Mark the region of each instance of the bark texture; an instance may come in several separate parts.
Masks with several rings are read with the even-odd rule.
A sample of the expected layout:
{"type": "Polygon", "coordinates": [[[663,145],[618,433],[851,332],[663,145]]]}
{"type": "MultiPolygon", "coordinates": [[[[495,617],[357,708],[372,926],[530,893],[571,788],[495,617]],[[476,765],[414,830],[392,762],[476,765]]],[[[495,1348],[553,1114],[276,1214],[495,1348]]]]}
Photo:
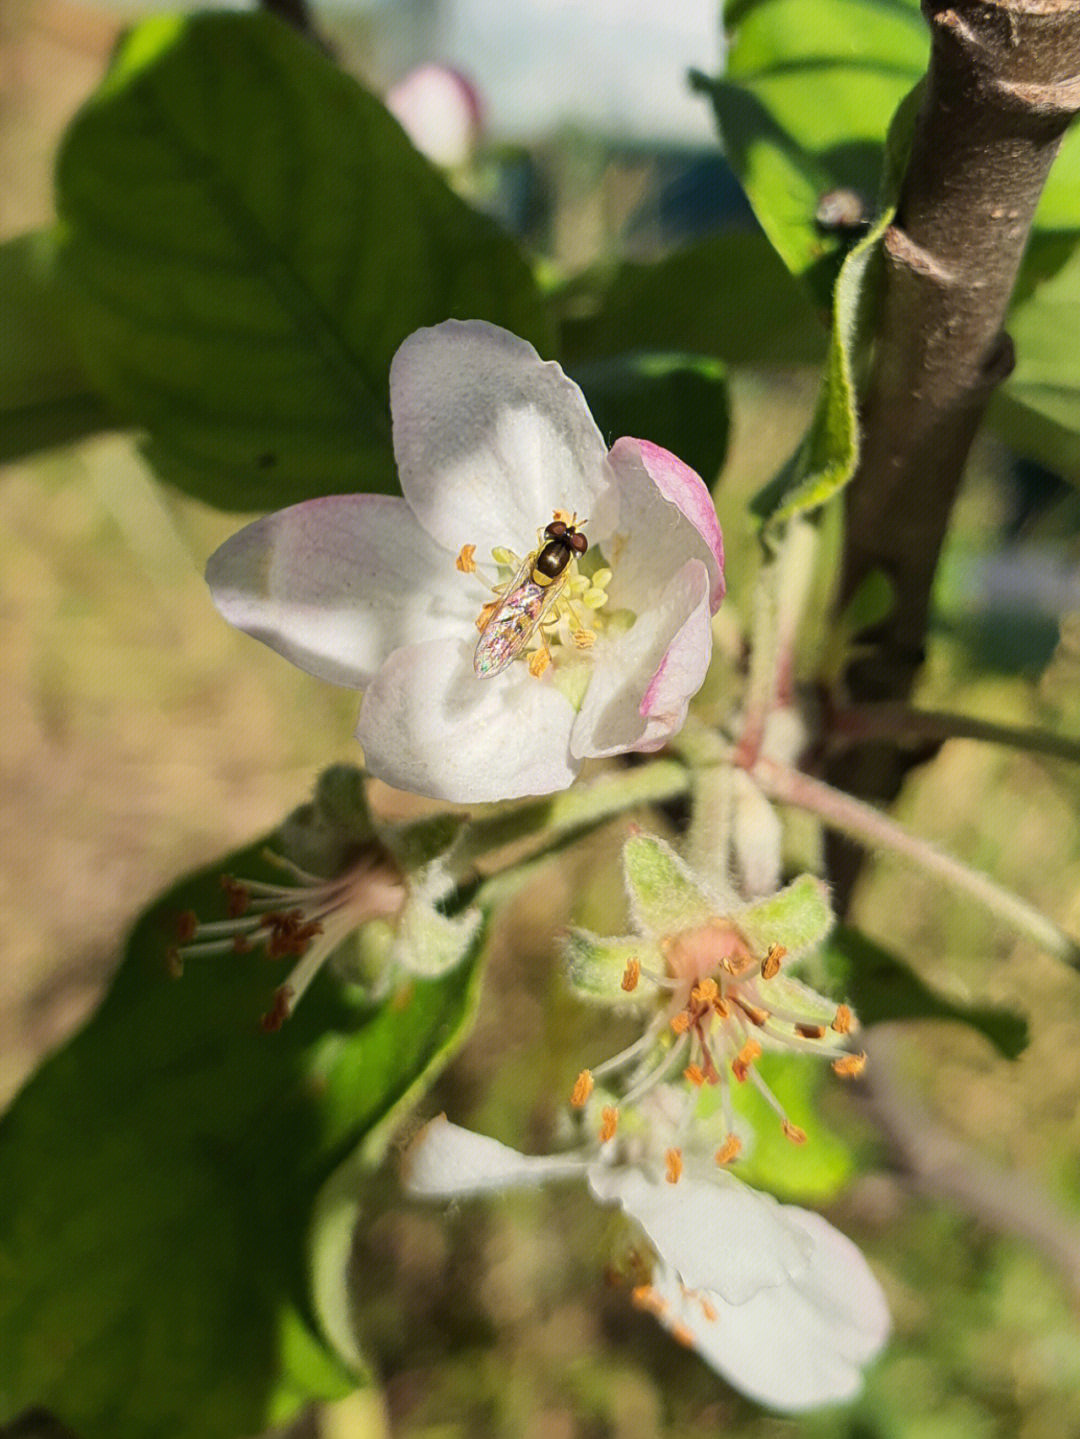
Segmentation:
{"type": "MultiPolygon", "coordinates": [[[[1010,373],[1014,354],[1003,321],[1038,199],[1062,136],[1080,105],[1080,0],[922,0],[933,38],[929,70],[895,222],[884,237],[885,270],[874,354],[861,408],[862,450],[858,472],[848,489],[842,598],[849,598],[870,570],[881,569],[892,579],[897,601],[892,615],[868,635],[874,651],[852,665],[846,680],[854,703],[906,699],[922,661],[931,583],[968,452],[993,390],[1010,373]]],[[[885,742],[850,751],[833,761],[830,780],[863,798],[892,799],[913,759],[885,742]]],[[[845,899],[858,867],[853,851],[842,844],[833,855],[834,879],[845,899]]]]}

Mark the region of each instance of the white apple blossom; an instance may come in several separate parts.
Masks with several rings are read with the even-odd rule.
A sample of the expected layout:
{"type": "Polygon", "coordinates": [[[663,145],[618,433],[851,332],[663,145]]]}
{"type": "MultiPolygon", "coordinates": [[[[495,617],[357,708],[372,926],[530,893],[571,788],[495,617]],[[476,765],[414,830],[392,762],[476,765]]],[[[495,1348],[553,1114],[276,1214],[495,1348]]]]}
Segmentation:
{"type": "Polygon", "coordinates": [[[635,1287],[632,1297],[733,1386],[762,1405],[792,1413],[853,1399],[863,1386],[862,1370],[885,1345],[891,1322],[882,1289],[857,1247],[819,1215],[750,1189],[725,1169],[688,1169],[657,1178],[645,1164],[627,1162],[612,1140],[596,1153],[530,1157],[438,1117],[416,1137],[405,1158],[405,1181],[409,1191],[420,1197],[448,1199],[494,1193],[572,1177],[583,1178],[597,1202],[618,1206],[643,1232],[654,1257],[649,1278],[635,1287]]]}
{"type": "Polygon", "coordinates": [[[211,557],[206,575],[223,616],[317,677],[365,691],[357,729],[369,771],[396,787],[450,801],[475,802],[546,793],[569,786],[585,758],[660,748],[680,727],[711,659],[711,617],[723,596],[723,545],[711,499],[701,478],[670,453],[643,440],[620,438],[609,452],[577,386],[522,339],[487,323],[451,321],[410,335],[393,358],[390,381],[394,449],[404,498],[359,494],[312,500],[261,519],[234,536],[211,557]],[[576,517],[590,552],[570,559],[560,597],[536,632],[537,649],[490,676],[478,676],[472,663],[479,629],[521,558],[537,549],[538,537],[555,516],[576,517]]]}

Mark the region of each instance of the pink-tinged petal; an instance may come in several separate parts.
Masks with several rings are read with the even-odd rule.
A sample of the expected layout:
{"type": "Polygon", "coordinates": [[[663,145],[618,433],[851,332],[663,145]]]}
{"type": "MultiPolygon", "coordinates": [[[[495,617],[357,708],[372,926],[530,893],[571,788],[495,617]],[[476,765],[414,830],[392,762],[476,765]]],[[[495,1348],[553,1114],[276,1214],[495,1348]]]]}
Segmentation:
{"type": "Polygon", "coordinates": [[[608,457],[616,482],[597,509],[597,536],[623,536],[610,589],[613,604],[640,611],[654,592],[689,557],[700,559],[709,573],[711,611],[715,613],[725,593],[723,540],[711,497],[701,477],[669,452],[647,441],[624,437],[616,441],[608,457]]]}
{"type": "Polygon", "coordinates": [[[572,751],[583,758],[604,756],[629,750],[649,750],[661,747],[684,723],[689,702],[705,679],[711,655],[709,576],[700,559],[687,560],[628,631],[613,638],[602,638],[596,647],[593,673],[571,736],[572,751]]]}
{"type": "Polygon", "coordinates": [[[477,545],[477,560],[486,560],[492,547],[501,544],[522,554],[536,546],[538,528],[549,522],[556,507],[589,517],[595,499],[608,482],[605,445],[579,390],[554,362],[542,362],[531,345],[501,328],[479,321],[449,321],[408,336],[393,358],[390,380],[394,448],[404,495],[427,532],[454,554],[467,542],[477,545]]]}
{"type": "Polygon", "coordinates": [[[493,1139],[454,1125],[442,1114],[429,1122],[413,1140],[404,1157],[403,1176],[406,1190],[419,1197],[450,1199],[537,1186],[549,1180],[581,1177],[585,1169],[584,1161],[560,1156],[527,1156],[493,1139]]]}
{"type": "Polygon", "coordinates": [[[477,91],[462,75],[446,66],[428,63],[414,68],[385,94],[385,106],[398,120],[415,146],[435,164],[450,169],[465,164],[475,151],[480,129],[481,110],[477,91]]]}
{"type": "Polygon", "coordinates": [[[742,1306],[762,1290],[789,1286],[793,1277],[806,1271],[812,1244],[804,1230],[786,1220],[784,1209],[772,1197],[749,1188],[733,1176],[719,1171],[707,1181],[684,1177],[676,1184],[650,1180],[639,1169],[607,1167],[597,1162],[589,1170],[589,1186],[598,1201],[617,1204],[642,1227],[665,1267],[671,1268],[688,1288],[715,1290],[727,1305],[742,1306]]]}
{"type": "Polygon", "coordinates": [[[574,713],[566,699],[548,681],[535,679],[522,663],[491,679],[477,679],[473,669],[473,640],[441,640],[402,649],[391,655],[365,693],[357,730],[369,771],[398,789],[460,803],[486,802],[565,789],[575,777],[580,764],[569,753],[569,739],[574,713]]]}
{"type": "Polygon", "coordinates": [[[862,1368],[878,1353],[888,1337],[890,1322],[884,1296],[859,1249],[819,1216],[784,1205],[781,1212],[789,1222],[800,1227],[812,1243],[809,1268],[786,1284],[764,1288],[742,1305],[728,1306],[717,1291],[688,1290],[672,1266],[659,1267],[653,1277],[657,1317],[732,1385],[751,1398],[774,1409],[795,1413],[855,1398],[863,1386],[862,1368]]]}
{"type": "Polygon", "coordinates": [[[456,571],[450,556],[435,545],[401,499],[369,495],[340,495],[309,501],[265,517],[235,534],[210,557],[205,574],[216,606],[230,623],[259,639],[305,671],[336,684],[359,688],[368,684],[388,655],[400,647],[444,634],[458,635],[469,630],[484,600],[481,585],[456,571]]]}

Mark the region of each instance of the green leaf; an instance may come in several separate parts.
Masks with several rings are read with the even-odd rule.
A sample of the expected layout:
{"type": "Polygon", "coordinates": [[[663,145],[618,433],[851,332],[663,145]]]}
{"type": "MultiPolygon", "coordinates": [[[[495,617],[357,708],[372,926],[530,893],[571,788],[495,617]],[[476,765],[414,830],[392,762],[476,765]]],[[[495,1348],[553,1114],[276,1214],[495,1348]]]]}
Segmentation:
{"type": "Polygon", "coordinates": [[[872,206],[881,178],[882,149],[889,121],[904,95],[925,71],[930,39],[916,0],[747,0],[725,7],[725,25],[732,38],[723,79],[694,78],[712,100],[727,157],[748,196],[763,229],[790,270],[807,281],[820,304],[827,305],[845,243],[844,236],[824,233],[814,218],[823,195],[839,187],[850,189],[872,206]]]}
{"type": "MultiPolygon", "coordinates": [[[[0,1123],[0,1413],[45,1404],[87,1439],[232,1439],[281,1421],[308,1399],[345,1393],[362,1379],[355,1349],[341,1362],[341,1333],[324,1336],[316,1315],[326,1315],[328,1215],[312,1213],[326,1178],[362,1143],[369,1158],[377,1156],[392,1121],[446,1061],[472,1017],[479,971],[480,937],[460,970],[436,981],[417,982],[377,1008],[325,969],[279,1034],[260,1034],[257,1021],[284,977],[281,964],[254,953],[188,960],[182,980],[169,979],[165,961],[172,917],[189,907],[208,917],[223,906],[217,866],[180,883],[138,922],[105,1002],[79,1034],[39,1070],[0,1123]]],[[[226,861],[229,872],[278,879],[258,844],[226,861]]]]}
{"type": "Polygon", "coordinates": [[[1033,235],[1006,323],[1016,349],[1016,368],[993,400],[989,417],[1000,435],[1019,453],[1036,459],[1074,483],[1080,483],[1080,348],[1075,341],[1080,329],[1080,228],[1072,234],[1033,235]]]}
{"type": "Polygon", "coordinates": [[[997,1006],[959,1003],[933,991],[897,956],[849,925],[836,928],[825,949],[824,960],[832,986],[848,995],[862,1025],[895,1020],[920,1019],[944,1019],[966,1024],[982,1033],[1004,1058],[1016,1059],[1028,1044],[1028,1026],[1026,1020],[1014,1011],[997,1006]]]}
{"type": "Polygon", "coordinates": [[[106,405],[89,382],[64,323],[63,308],[53,283],[54,237],[42,231],[23,235],[0,245],[0,421],[0,462],[9,461],[96,433],[116,423],[106,405]]]}
{"type": "Polygon", "coordinates": [[[311,496],[343,491],[396,489],[388,409],[388,368],[395,349],[413,330],[452,316],[482,318],[505,325],[550,352],[551,334],[533,276],[512,240],[453,193],[378,101],[290,29],[268,14],[204,14],[149,19],[127,36],[102,87],[71,124],[57,163],[62,259],[88,371],[110,400],[149,434],[148,454],[162,476],[218,506],[267,509],[311,496]]]}
{"type": "Polygon", "coordinates": [[[725,368],[718,360],[690,354],[640,352],[572,366],[570,374],[582,389],[596,422],[609,445],[622,435],[645,437],[677,454],[710,484],[719,473],[725,457],[730,427],[729,399],[725,368]]]}
{"type": "Polygon", "coordinates": [[[561,314],[562,353],[570,365],[635,349],[661,349],[715,356],[730,365],[788,365],[820,362],[826,346],[826,330],[803,288],[791,278],[764,235],[756,232],[732,231],[700,241],[651,264],[625,263],[611,271],[595,270],[578,277],[552,299],[561,314]]]}

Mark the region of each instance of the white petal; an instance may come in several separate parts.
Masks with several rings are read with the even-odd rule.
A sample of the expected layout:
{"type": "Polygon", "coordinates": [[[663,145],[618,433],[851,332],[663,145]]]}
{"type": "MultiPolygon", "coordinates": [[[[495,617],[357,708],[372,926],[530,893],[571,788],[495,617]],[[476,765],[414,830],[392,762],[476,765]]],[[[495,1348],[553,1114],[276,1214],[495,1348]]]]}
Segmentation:
{"type": "Polygon", "coordinates": [[[737,1389],[760,1403],[788,1412],[797,1412],[853,1399],[863,1387],[862,1367],[878,1353],[888,1336],[891,1324],[882,1290],[856,1247],[818,1215],[786,1206],[783,1215],[806,1231],[814,1243],[809,1268],[785,1287],[763,1289],[742,1306],[727,1305],[718,1293],[687,1292],[673,1269],[656,1270],[652,1285],[666,1305],[656,1310],[660,1319],[737,1389]]]}
{"type": "Polygon", "coordinates": [[[497,1192],[508,1189],[534,1187],[553,1179],[581,1177],[585,1168],[584,1161],[564,1156],[526,1156],[495,1140],[450,1123],[443,1114],[428,1123],[415,1138],[404,1155],[403,1174],[405,1186],[410,1193],[425,1197],[446,1199],[497,1192]]]}
{"type": "Polygon", "coordinates": [[[724,548],[711,496],[699,476],[666,450],[642,440],[621,438],[613,446],[608,459],[616,481],[599,504],[592,528],[600,539],[616,534],[625,538],[617,553],[606,554],[614,572],[609,589],[613,606],[629,608],[640,614],[687,559],[696,558],[704,564],[709,575],[710,613],[716,611],[724,595],[724,548]]]}
{"type": "Polygon", "coordinates": [[[587,520],[599,493],[608,483],[605,445],[579,390],[554,362],[542,362],[531,345],[502,329],[480,321],[449,321],[408,336],[393,358],[390,380],[394,448],[404,495],[427,531],[454,554],[467,542],[478,545],[478,559],[486,560],[491,547],[498,544],[525,553],[537,544],[537,529],[550,521],[555,508],[566,508],[587,520]]]}
{"type": "Polygon", "coordinates": [[[374,495],[340,495],[309,501],[262,518],[234,535],[209,558],[206,574],[215,604],[229,622],[261,640],[302,669],[332,683],[360,688],[367,684],[389,654],[401,646],[445,634],[467,634],[484,599],[476,581],[455,571],[451,557],[432,542],[401,499],[374,495]]]}
{"type": "Polygon", "coordinates": [[[632,749],[658,749],[684,722],[689,702],[705,678],[711,655],[711,630],[709,622],[709,581],[705,566],[698,560],[688,560],[627,631],[612,640],[602,639],[596,648],[593,673],[570,740],[575,755],[595,758],[632,749]]]}
{"type": "Polygon", "coordinates": [[[474,641],[470,640],[438,641],[401,649],[392,654],[365,693],[357,729],[369,772],[400,789],[445,800],[468,803],[547,793],[568,787],[580,765],[570,754],[568,741],[575,713],[566,699],[544,679],[535,679],[524,664],[513,664],[505,673],[479,680],[473,672],[474,641]]]}
{"type": "Polygon", "coordinates": [[[616,1203],[644,1229],[664,1265],[671,1268],[688,1288],[715,1291],[729,1305],[742,1305],[763,1289],[781,1289],[807,1267],[811,1242],[803,1229],[787,1221],[782,1208],[772,1197],[748,1188],[731,1175],[719,1171],[708,1181],[683,1176],[675,1185],[650,1180],[636,1168],[612,1168],[596,1162],[589,1170],[590,1189],[600,1202],[616,1203]]]}

